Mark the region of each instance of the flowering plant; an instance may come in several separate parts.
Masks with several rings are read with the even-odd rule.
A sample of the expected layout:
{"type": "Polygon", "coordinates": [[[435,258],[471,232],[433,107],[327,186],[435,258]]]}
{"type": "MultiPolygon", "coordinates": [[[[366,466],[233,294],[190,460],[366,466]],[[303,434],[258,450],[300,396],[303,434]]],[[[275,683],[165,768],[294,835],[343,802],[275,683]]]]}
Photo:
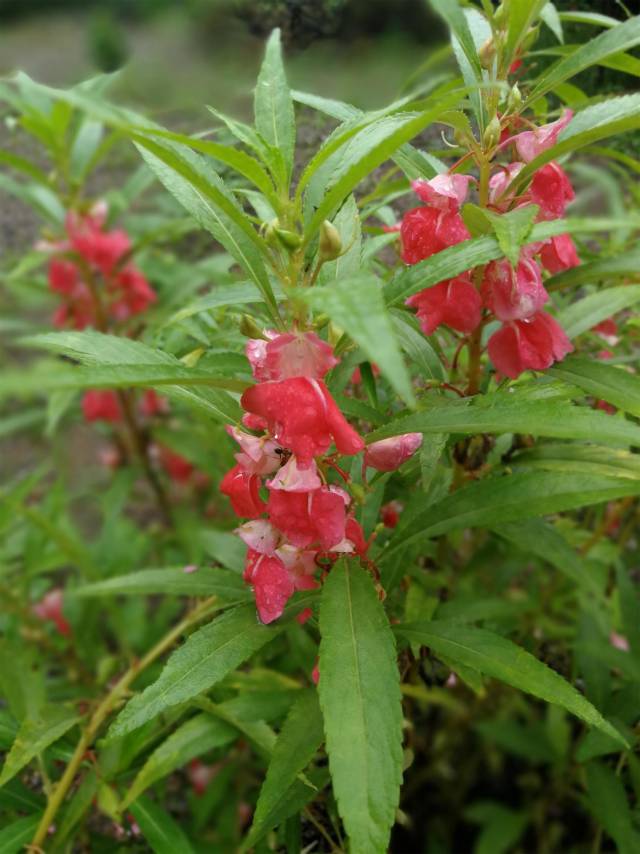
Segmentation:
{"type": "MultiPolygon", "coordinates": [[[[34,850],[67,850],[95,799],[111,835],[135,839],[142,834],[157,852],[215,844],[221,849],[300,851],[310,828],[324,851],[379,852],[425,846],[414,793],[421,792],[420,767],[444,785],[453,778],[471,800],[476,796],[465,769],[449,768],[440,781],[437,738],[424,732],[471,732],[476,715],[490,741],[548,766],[547,777],[564,809],[589,811],[623,852],[637,844],[638,835],[622,780],[637,788],[637,758],[633,755],[639,606],[630,571],[637,514],[640,386],[633,369],[633,334],[603,359],[602,339],[614,349],[629,309],[640,299],[632,240],[640,227],[635,217],[579,217],[581,173],[570,154],[640,125],[640,95],[614,97],[592,103],[569,81],[595,62],[633,66],[626,51],[640,44],[640,18],[619,23],[578,15],[585,26],[605,28],[586,44],[558,48],[559,59],[539,67],[545,51],[531,53],[542,24],[561,37],[563,19],[549,2],[460,5],[453,0],[432,0],[451,31],[457,70],[417,75],[409,92],[387,108],[364,113],[353,105],[290,91],[281,56],[279,31],[270,36],[255,92],[255,120],[251,126],[213,111],[219,128],[192,136],[171,132],[78,86],[63,92],[20,79],[33,94],[132,140],[146,166],[195,223],[221,244],[224,263],[213,261],[214,287],[196,276],[173,303],[131,258],[132,242],[123,229],[108,226],[104,207],[67,201],[63,232],[40,247],[48,253],[48,281],[59,302],[53,322],[63,329],[30,337],[26,344],[62,355],[53,372],[33,369],[30,384],[9,373],[2,387],[7,395],[85,389],[83,416],[117,426],[138,406],[143,418],[158,419],[158,442],[145,438],[137,464],[157,491],[157,462],[181,485],[194,477],[194,466],[163,445],[167,408],[178,413],[174,429],[209,469],[206,502],[164,507],[137,530],[106,504],[102,534],[90,546],[45,521],[28,504],[35,485],[17,483],[7,500],[54,531],[66,559],[48,557],[59,577],[8,621],[1,680],[9,707],[5,724],[17,732],[0,776],[1,787],[36,761],[42,769],[46,798],[10,825],[34,850]],[[19,648],[20,617],[37,623],[34,644],[52,640],[78,676],[31,703],[11,689],[17,663],[31,654],[19,648]],[[338,122],[307,164],[297,163],[294,100],[338,122]],[[186,831],[165,809],[172,792],[163,782],[185,767],[193,820],[186,831]],[[89,622],[108,612],[107,638],[126,638],[116,656],[103,637],[98,651],[70,650],[89,622]],[[209,822],[235,780],[233,828],[209,822]],[[418,148],[420,134],[435,123],[444,129],[442,151],[418,148]],[[119,541],[136,551],[126,573],[110,558],[119,541]],[[576,657],[553,660],[566,624],[576,657]],[[101,604],[114,596],[137,603],[113,614],[101,604]],[[82,695],[89,662],[105,669],[82,695]],[[145,599],[164,595],[162,607],[145,613],[145,599]],[[616,809],[602,808],[598,794],[604,790],[616,809]],[[571,777],[570,759],[586,764],[571,777]],[[616,772],[600,757],[616,756],[616,772]]],[[[570,828],[553,829],[544,817],[553,812],[542,783],[532,810],[525,797],[511,805],[477,801],[467,814],[490,840],[499,822],[509,827],[496,846],[505,851],[526,833],[540,850],[571,847],[570,828]]],[[[110,485],[110,501],[139,507],[131,477],[110,485]]],[[[442,828],[435,816],[430,845],[455,850],[457,829],[442,828]]]]}

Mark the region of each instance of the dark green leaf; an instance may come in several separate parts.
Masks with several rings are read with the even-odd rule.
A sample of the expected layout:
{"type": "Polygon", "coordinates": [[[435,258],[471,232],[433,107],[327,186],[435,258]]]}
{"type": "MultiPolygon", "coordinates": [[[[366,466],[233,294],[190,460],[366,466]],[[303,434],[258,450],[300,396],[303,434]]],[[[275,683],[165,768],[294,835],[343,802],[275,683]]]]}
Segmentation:
{"type": "MultiPolygon", "coordinates": [[[[577,357],[572,357],[551,368],[549,374],[580,388],[588,394],[613,404],[621,410],[628,412],[635,416],[640,418],[640,378],[622,368],[617,368],[592,359],[577,357]]],[[[597,437],[593,437],[597,442],[597,437]]]]}
{"type": "Polygon", "coordinates": [[[82,586],[68,592],[75,597],[97,597],[113,595],[145,595],[160,594],[194,596],[216,596],[225,601],[235,601],[247,599],[250,595],[240,576],[235,572],[203,566],[196,571],[187,573],[184,568],[145,569],[129,574],[82,586]]]}
{"type": "Polygon", "coordinates": [[[70,712],[62,706],[55,706],[51,705],[42,707],[37,717],[27,717],[21,725],[11,749],[7,755],[0,776],[0,787],[11,779],[36,756],[44,751],[48,746],[56,741],[78,722],[79,718],[76,714],[70,712]]]}
{"type": "Polygon", "coordinates": [[[180,826],[169,815],[165,809],[154,803],[150,798],[141,797],[130,806],[130,810],[152,851],[156,854],[194,854],[192,846],[180,826]]]}

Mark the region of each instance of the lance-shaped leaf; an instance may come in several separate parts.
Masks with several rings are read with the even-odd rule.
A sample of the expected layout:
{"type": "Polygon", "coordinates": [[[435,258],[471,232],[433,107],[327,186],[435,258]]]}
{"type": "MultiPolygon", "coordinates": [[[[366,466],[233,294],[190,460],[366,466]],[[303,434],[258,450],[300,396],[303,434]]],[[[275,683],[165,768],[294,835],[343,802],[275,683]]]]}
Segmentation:
{"type": "Polygon", "coordinates": [[[143,725],[166,709],[188,700],[209,689],[283,631],[287,622],[286,617],[300,610],[307,599],[313,598],[308,595],[298,598],[297,604],[288,606],[282,618],[275,624],[265,626],[258,622],[254,606],[250,603],[228,611],[191,635],[183,645],[170,656],[158,680],[130,701],[112,725],[108,735],[110,739],[119,737],[143,725]]]}
{"type": "Polygon", "coordinates": [[[292,169],[295,144],[295,120],[293,104],[283,65],[281,48],[280,29],[275,29],[267,42],[265,56],[256,84],[254,105],[256,130],[274,149],[282,154],[286,171],[283,177],[287,182],[292,169]]]}
{"type": "Polygon", "coordinates": [[[585,722],[616,739],[623,747],[627,744],[615,728],[603,718],[599,711],[564,678],[522,648],[498,634],[452,621],[418,621],[397,626],[394,630],[409,641],[427,646],[437,654],[442,654],[452,661],[457,661],[486,675],[497,679],[547,702],[559,705],[585,722]]]}
{"type": "Polygon", "coordinates": [[[339,810],[349,837],[351,854],[381,854],[386,851],[398,801],[402,770],[402,713],[395,645],[387,617],[373,585],[372,577],[357,564],[342,561],[332,569],[323,587],[320,611],[320,670],[319,693],[325,724],[326,741],[333,787],[339,810]]]}
{"type": "Polygon", "coordinates": [[[513,458],[519,466],[571,473],[579,472],[603,475],[618,478],[640,479],[640,454],[596,445],[585,445],[574,443],[545,444],[546,443],[516,452],[513,458]]]}
{"type": "Polygon", "coordinates": [[[253,844],[274,826],[291,787],[296,783],[296,779],[311,761],[324,738],[323,721],[315,689],[309,689],[301,694],[291,709],[276,742],[264,782],[260,792],[250,831],[244,845],[249,846],[253,844]]]}
{"type": "Polygon", "coordinates": [[[170,817],[166,810],[146,797],[141,797],[130,806],[130,810],[144,837],[154,854],[194,854],[194,850],[181,827],[174,819],[170,817]]]}
{"type": "Polygon", "coordinates": [[[588,394],[613,404],[622,410],[630,413],[636,417],[640,417],[640,379],[635,375],[628,372],[624,369],[611,366],[598,361],[573,356],[551,369],[550,374],[582,389],[588,394]]]}
{"type": "Polygon", "coordinates": [[[41,817],[41,813],[20,818],[8,824],[0,830],[0,851],[4,854],[19,854],[32,839],[40,822],[41,817]]]}
{"type": "Polygon", "coordinates": [[[593,293],[579,300],[558,312],[558,320],[564,329],[569,338],[572,339],[585,332],[604,320],[640,301],[640,285],[628,285],[609,288],[593,293]]]}
{"type": "Polygon", "coordinates": [[[309,290],[305,296],[317,310],[325,313],[359,345],[371,361],[375,362],[397,392],[411,406],[415,401],[409,375],[398,345],[391,319],[384,304],[380,280],[370,274],[363,274],[359,276],[342,279],[328,286],[309,290]]]}
{"type": "Polygon", "coordinates": [[[17,734],[14,742],[5,760],[0,777],[0,787],[11,779],[26,765],[35,757],[60,738],[79,721],[79,717],[63,707],[50,705],[43,707],[35,717],[27,717],[23,722],[17,734]]]}
{"type": "Polygon", "coordinates": [[[204,567],[189,573],[183,568],[147,569],[85,585],[69,591],[69,595],[82,598],[118,595],[149,595],[160,594],[198,596],[218,596],[221,600],[236,602],[248,599],[251,595],[238,573],[228,570],[204,567]]]}

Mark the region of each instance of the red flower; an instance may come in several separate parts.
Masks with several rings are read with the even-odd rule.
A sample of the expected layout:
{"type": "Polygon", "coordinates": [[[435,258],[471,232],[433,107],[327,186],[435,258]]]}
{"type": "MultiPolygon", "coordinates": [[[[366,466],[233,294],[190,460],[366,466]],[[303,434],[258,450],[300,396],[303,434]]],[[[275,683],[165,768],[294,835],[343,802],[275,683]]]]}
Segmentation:
{"type": "Polygon", "coordinates": [[[117,295],[117,299],[111,304],[111,315],[118,321],[123,321],[134,315],[146,311],[157,299],[156,293],[142,273],[132,265],[129,265],[117,274],[116,278],[109,283],[109,289],[117,295]]]}
{"type": "Polygon", "coordinates": [[[82,406],[84,417],[87,422],[100,421],[98,420],[115,423],[122,419],[122,412],[119,400],[116,393],[111,390],[89,390],[83,395],[82,402],[82,406]]]}
{"type": "Polygon", "coordinates": [[[158,450],[160,461],[163,467],[171,479],[179,483],[186,483],[191,477],[194,471],[194,467],[189,461],[179,454],[164,446],[160,446],[158,450]]]}
{"type": "Polygon", "coordinates": [[[380,512],[382,522],[385,527],[390,528],[395,528],[397,525],[399,520],[399,516],[403,508],[400,502],[393,500],[382,506],[380,512]]]}
{"type": "Polygon", "coordinates": [[[423,202],[431,207],[450,212],[456,212],[466,199],[469,184],[473,179],[471,175],[453,174],[441,174],[429,180],[420,179],[412,182],[412,188],[423,202]]]}
{"type": "Polygon", "coordinates": [[[410,433],[391,437],[375,442],[366,447],[364,457],[364,464],[380,471],[387,472],[396,470],[415,453],[422,443],[423,437],[421,433],[410,433]]]}
{"type": "Polygon", "coordinates": [[[158,414],[165,414],[169,412],[169,401],[164,397],[160,395],[153,389],[148,389],[144,391],[140,404],[140,411],[144,416],[151,417],[158,414]]]}
{"type": "Polygon", "coordinates": [[[71,635],[71,628],[68,622],[63,615],[63,591],[59,588],[55,588],[47,593],[40,602],[36,603],[33,607],[33,613],[41,619],[54,622],[59,633],[65,636],[71,635]]]}
{"type": "Polygon", "coordinates": [[[330,369],[339,363],[330,345],[323,341],[313,332],[279,334],[268,330],[266,334],[270,340],[258,339],[250,339],[246,346],[246,355],[251,364],[254,378],[259,381],[276,381],[296,377],[307,377],[315,379],[322,379],[330,369]]]}
{"type": "Polygon", "coordinates": [[[433,207],[419,207],[411,210],[404,215],[401,225],[402,251],[402,258],[406,264],[415,264],[448,247],[470,238],[470,234],[458,213],[443,211],[433,207]]]}
{"type": "Polygon", "coordinates": [[[267,506],[270,522],[286,536],[290,543],[301,548],[317,546],[324,551],[329,551],[345,539],[346,513],[345,499],[341,490],[325,486],[307,493],[289,492],[282,490],[271,490],[267,506]]]}
{"type": "Polygon", "coordinates": [[[532,201],[540,207],[539,219],[546,220],[552,220],[564,216],[567,204],[573,200],[575,196],[573,189],[567,175],[557,163],[550,162],[537,171],[534,176],[530,188],[530,196],[532,201]]]}
{"type": "Polygon", "coordinates": [[[553,317],[542,311],[527,320],[516,320],[505,324],[490,337],[488,344],[488,350],[491,360],[499,372],[513,379],[518,377],[524,370],[543,370],[560,360],[574,348],[561,327],[553,317]]]}
{"type": "Polygon", "coordinates": [[[73,262],[60,258],[52,258],[49,263],[48,272],[48,279],[51,290],[71,297],[75,292],[76,288],[80,281],[80,275],[77,267],[73,262]]]}
{"type": "Polygon", "coordinates": [[[544,243],[540,251],[540,258],[545,269],[554,274],[579,265],[580,261],[575,246],[571,237],[567,234],[563,234],[552,238],[544,243]]]}
{"type": "Polygon", "coordinates": [[[548,299],[548,295],[543,285],[540,269],[534,260],[524,253],[515,270],[507,259],[490,262],[485,269],[481,290],[484,303],[501,321],[521,320],[530,317],[541,309],[548,299]]]}
{"type": "Polygon", "coordinates": [[[234,455],[237,462],[247,473],[262,475],[273,473],[279,468],[282,459],[276,452],[278,448],[278,443],[267,437],[256,437],[228,424],[225,428],[227,432],[240,446],[241,452],[234,455]]]}
{"type": "Polygon", "coordinates": [[[322,381],[298,377],[279,381],[266,382],[252,387],[243,393],[241,403],[245,410],[255,416],[259,416],[277,441],[297,456],[299,465],[305,467],[315,456],[325,454],[333,440],[340,454],[355,454],[364,448],[363,440],[345,419],[322,381]]]}
{"type": "Polygon", "coordinates": [[[406,304],[416,309],[421,328],[425,335],[431,335],[442,323],[462,333],[471,333],[481,321],[481,307],[482,303],[480,295],[465,273],[454,279],[438,283],[413,295],[406,300],[406,304]]]}
{"type": "Polygon", "coordinates": [[[366,557],[370,542],[365,539],[364,532],[361,526],[354,517],[349,516],[346,523],[345,532],[346,537],[353,545],[353,553],[363,558],[366,557]]]}
{"type": "Polygon", "coordinates": [[[224,477],[220,485],[220,491],[229,497],[234,511],[238,516],[254,519],[261,515],[266,506],[259,495],[260,479],[257,475],[251,474],[246,471],[239,465],[235,465],[224,477]]]}
{"type": "Polygon", "coordinates": [[[289,573],[282,562],[278,557],[261,556],[255,565],[251,580],[254,590],[256,605],[260,619],[263,623],[267,624],[280,617],[288,601],[293,594],[295,589],[289,573]]]}
{"type": "Polygon", "coordinates": [[[614,346],[618,343],[619,339],[618,332],[618,327],[616,321],[612,318],[608,318],[592,327],[592,331],[596,333],[606,341],[609,345],[614,346]]]}
{"type": "Polygon", "coordinates": [[[80,255],[91,265],[96,268],[106,277],[110,276],[116,266],[132,248],[128,235],[122,230],[115,230],[108,232],[102,231],[103,222],[93,216],[81,216],[72,211],[67,215],[66,226],[71,248],[80,255]]]}

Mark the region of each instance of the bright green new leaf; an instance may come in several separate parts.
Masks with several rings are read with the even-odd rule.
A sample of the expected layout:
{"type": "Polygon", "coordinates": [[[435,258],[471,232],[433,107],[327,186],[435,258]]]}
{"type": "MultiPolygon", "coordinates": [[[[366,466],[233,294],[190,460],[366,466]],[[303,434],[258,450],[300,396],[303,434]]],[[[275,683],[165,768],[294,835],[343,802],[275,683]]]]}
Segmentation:
{"type": "Polygon", "coordinates": [[[588,724],[615,738],[624,746],[626,742],[589,701],[561,676],[522,648],[500,635],[464,624],[451,621],[420,621],[396,626],[393,630],[408,640],[427,646],[437,654],[443,654],[453,661],[457,661],[547,702],[561,706],[588,724]]]}
{"type": "Polygon", "coordinates": [[[386,851],[398,801],[402,769],[402,714],[395,646],[389,623],[370,576],[358,564],[340,561],[331,571],[323,587],[320,611],[320,668],[319,694],[325,725],[326,740],[333,787],[339,810],[349,837],[351,854],[382,854],[386,851]]]}
{"type": "Polygon", "coordinates": [[[8,824],[0,830],[0,851],[3,854],[19,854],[32,839],[40,822],[41,814],[39,813],[34,815],[29,815],[18,819],[8,824]]]}
{"type": "Polygon", "coordinates": [[[295,144],[295,120],[293,104],[282,61],[280,30],[275,28],[267,42],[264,60],[256,84],[254,105],[256,130],[272,147],[283,155],[286,171],[283,177],[287,183],[292,169],[295,144]]]}

